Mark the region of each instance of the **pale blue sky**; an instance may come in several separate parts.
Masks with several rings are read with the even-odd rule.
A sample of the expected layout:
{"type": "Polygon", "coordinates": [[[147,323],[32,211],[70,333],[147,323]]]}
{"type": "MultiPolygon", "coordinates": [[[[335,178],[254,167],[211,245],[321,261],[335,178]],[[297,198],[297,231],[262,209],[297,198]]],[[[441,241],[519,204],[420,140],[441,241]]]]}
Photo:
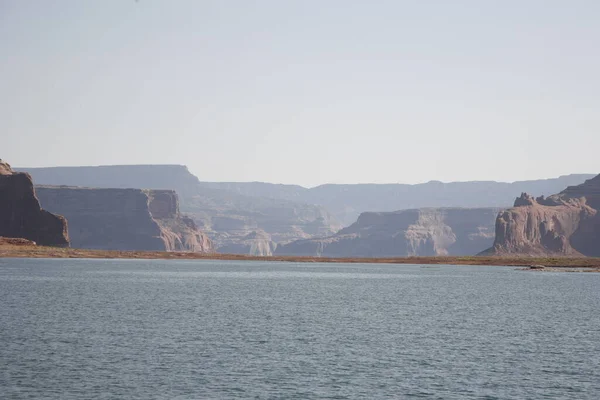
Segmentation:
{"type": "Polygon", "coordinates": [[[0,0],[0,121],[1,157],[16,166],[35,166],[170,163],[185,164],[204,181],[262,181],[311,185],[325,183],[454,181],[459,180],[519,180],[579,172],[600,173],[600,1],[484,0],[459,1],[397,0],[243,0],[140,0],[54,1],[0,0]]]}

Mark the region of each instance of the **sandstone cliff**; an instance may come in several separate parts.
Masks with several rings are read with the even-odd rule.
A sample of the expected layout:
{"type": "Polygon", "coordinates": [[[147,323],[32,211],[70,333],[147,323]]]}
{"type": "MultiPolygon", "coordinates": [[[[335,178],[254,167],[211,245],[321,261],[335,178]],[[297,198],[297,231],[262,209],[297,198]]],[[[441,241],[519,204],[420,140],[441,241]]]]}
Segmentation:
{"type": "Polygon", "coordinates": [[[495,231],[496,235],[493,247],[481,253],[487,255],[569,256],[600,256],[600,180],[600,175],[581,184],[569,187],[560,193],[547,198],[541,197],[536,198],[524,193],[515,200],[514,207],[501,213],[497,218],[495,231]]]}
{"type": "Polygon", "coordinates": [[[474,255],[491,245],[493,241],[494,222],[499,209],[491,208],[462,209],[458,208],[428,208],[389,212],[367,212],[360,215],[356,223],[340,231],[335,235],[321,239],[301,240],[277,247],[275,254],[280,255],[338,257],[393,257],[416,256],[457,255],[474,255]]]}
{"type": "MultiPolygon", "coordinates": [[[[212,188],[203,184],[182,165],[132,165],[126,166],[71,167],[38,168],[24,169],[33,175],[41,184],[117,188],[125,188],[140,187],[154,189],[174,189],[179,196],[182,212],[190,216],[211,238],[218,252],[258,255],[270,255],[278,243],[286,243],[299,239],[331,235],[343,227],[323,207],[291,200],[270,198],[266,196],[253,196],[242,194],[235,190],[212,188]]],[[[282,188],[287,185],[275,185],[282,188]]]]}
{"type": "Polygon", "coordinates": [[[219,252],[226,253],[261,255],[272,255],[273,249],[280,244],[284,244],[296,240],[317,237],[324,237],[335,233],[342,227],[326,210],[319,206],[265,198],[255,198],[236,194],[221,190],[203,188],[201,194],[188,199],[187,212],[202,223],[202,227],[211,235],[219,252]]]}
{"type": "Polygon", "coordinates": [[[344,226],[352,224],[362,212],[371,210],[385,212],[403,209],[414,209],[428,207],[494,207],[505,208],[510,206],[514,198],[524,191],[542,195],[553,194],[567,186],[579,184],[593,175],[569,175],[556,178],[508,183],[498,182],[461,182],[445,183],[433,181],[416,185],[396,184],[365,184],[343,185],[331,184],[310,188],[293,185],[273,184],[257,182],[202,182],[182,165],[131,165],[123,166],[33,168],[24,170],[32,174],[36,182],[52,185],[129,188],[140,187],[155,189],[173,189],[178,193],[181,203],[181,210],[192,217],[197,224],[209,235],[219,252],[242,252],[246,254],[268,255],[275,246],[283,245],[296,240],[331,236],[344,226]]]}
{"type": "Polygon", "coordinates": [[[98,188],[38,186],[36,188],[41,204],[48,209],[60,213],[66,217],[69,223],[72,247],[78,248],[122,250],[173,251],[213,252],[212,244],[206,235],[199,230],[191,219],[180,214],[178,198],[175,192],[171,190],[113,189],[96,189],[98,188]]]}
{"type": "Polygon", "coordinates": [[[62,216],[56,215],[42,209],[34,191],[32,180],[29,174],[14,172],[8,164],[0,160],[0,236],[18,238],[24,238],[35,242],[40,245],[68,247],[69,243],[66,220],[62,216]]]}

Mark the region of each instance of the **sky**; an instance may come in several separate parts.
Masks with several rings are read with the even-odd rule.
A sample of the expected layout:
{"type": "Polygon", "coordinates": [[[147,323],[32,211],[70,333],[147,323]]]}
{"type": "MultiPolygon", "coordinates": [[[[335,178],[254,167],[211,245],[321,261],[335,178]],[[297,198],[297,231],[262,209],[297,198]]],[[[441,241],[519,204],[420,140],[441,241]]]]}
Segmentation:
{"type": "Polygon", "coordinates": [[[27,167],[125,164],[184,164],[203,181],[261,181],[312,186],[327,183],[406,183],[479,180],[510,181],[553,177],[571,173],[600,173],[600,0],[372,0],[116,0],[86,1],[0,0],[0,157],[14,166],[27,167]]]}

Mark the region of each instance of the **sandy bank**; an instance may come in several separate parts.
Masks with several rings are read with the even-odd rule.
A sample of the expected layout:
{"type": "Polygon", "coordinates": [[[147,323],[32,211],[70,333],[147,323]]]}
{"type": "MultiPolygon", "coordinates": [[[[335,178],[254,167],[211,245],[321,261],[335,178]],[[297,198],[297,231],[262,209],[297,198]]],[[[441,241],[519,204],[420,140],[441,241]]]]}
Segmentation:
{"type": "Polygon", "coordinates": [[[544,266],[546,270],[558,270],[562,269],[577,270],[584,270],[600,272],[600,258],[566,258],[558,257],[550,258],[504,257],[473,256],[463,257],[415,257],[393,258],[328,258],[283,256],[263,257],[229,254],[207,254],[184,252],[136,251],[115,251],[80,249],[6,244],[0,244],[0,257],[7,258],[88,258],[111,259],[169,259],[242,260],[266,261],[301,262],[343,263],[384,263],[407,264],[440,264],[463,265],[487,265],[528,267],[535,266],[544,266]]]}

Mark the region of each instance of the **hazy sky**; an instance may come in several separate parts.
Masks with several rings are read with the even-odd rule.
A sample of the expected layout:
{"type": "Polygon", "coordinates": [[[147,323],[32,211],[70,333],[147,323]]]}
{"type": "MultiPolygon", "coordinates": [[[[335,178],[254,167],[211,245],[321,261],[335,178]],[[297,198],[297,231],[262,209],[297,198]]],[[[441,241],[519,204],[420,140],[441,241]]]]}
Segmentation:
{"type": "Polygon", "coordinates": [[[600,173],[600,1],[502,0],[411,0],[214,0],[135,0],[59,1],[0,0],[0,156],[14,166],[40,166],[164,163],[186,164],[201,180],[294,183],[311,186],[322,183],[393,182],[412,183],[434,180],[517,180],[580,172],[600,173]]]}

